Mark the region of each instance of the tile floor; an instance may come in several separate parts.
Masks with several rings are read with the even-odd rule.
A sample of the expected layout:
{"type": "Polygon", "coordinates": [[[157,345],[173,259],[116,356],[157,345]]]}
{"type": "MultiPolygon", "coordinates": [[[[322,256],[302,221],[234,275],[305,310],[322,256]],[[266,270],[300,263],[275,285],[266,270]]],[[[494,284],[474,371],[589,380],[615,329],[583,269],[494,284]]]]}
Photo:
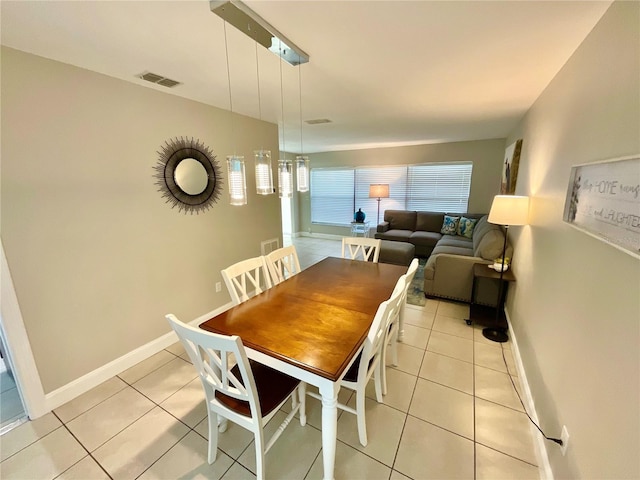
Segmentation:
{"type": "MultiPolygon", "coordinates": [[[[355,416],[339,411],[335,477],[340,480],[375,479],[539,479],[530,424],[511,385],[510,376],[519,384],[509,343],[501,345],[483,339],[480,329],[465,325],[468,306],[429,299],[424,307],[408,306],[404,343],[399,345],[399,365],[388,370],[389,392],[383,405],[376,402],[372,384],[368,389],[367,418],[369,441],[367,448],[359,445],[355,416]]],[[[227,432],[220,435],[218,459],[212,466],[207,463],[207,424],[203,393],[194,369],[180,344],[175,344],[46,415],[22,425],[0,437],[0,477],[4,479],[225,479],[255,479],[255,460],[252,435],[230,422],[227,432]]],[[[321,430],[321,403],[308,397],[308,425],[292,422],[266,457],[268,479],[322,479],[321,430]]],[[[328,255],[340,256],[340,242],[305,237],[294,239],[303,269],[328,255]]],[[[354,404],[350,392],[342,390],[339,401],[354,404]]],[[[266,430],[280,424],[285,413],[278,413],[266,430]]]]}
{"type": "Polygon", "coordinates": [[[22,422],[26,421],[26,414],[23,407],[14,378],[8,369],[4,359],[0,358],[0,435],[22,422]]]}

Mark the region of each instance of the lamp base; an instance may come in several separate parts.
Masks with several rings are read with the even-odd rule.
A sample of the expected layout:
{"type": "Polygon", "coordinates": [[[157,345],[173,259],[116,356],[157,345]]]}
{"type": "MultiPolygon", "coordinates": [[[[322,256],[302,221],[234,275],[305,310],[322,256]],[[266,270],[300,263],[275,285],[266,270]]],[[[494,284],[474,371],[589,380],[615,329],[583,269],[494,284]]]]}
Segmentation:
{"type": "Polygon", "coordinates": [[[482,332],[484,337],[490,340],[495,342],[502,343],[507,342],[509,338],[504,329],[496,328],[484,328],[482,332]]]}

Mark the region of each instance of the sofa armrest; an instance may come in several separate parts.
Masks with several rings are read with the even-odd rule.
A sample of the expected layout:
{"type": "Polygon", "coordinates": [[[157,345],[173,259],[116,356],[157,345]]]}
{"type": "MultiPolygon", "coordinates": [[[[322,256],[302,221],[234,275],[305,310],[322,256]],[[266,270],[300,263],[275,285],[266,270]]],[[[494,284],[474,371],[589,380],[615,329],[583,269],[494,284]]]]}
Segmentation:
{"type": "Polygon", "coordinates": [[[390,223],[386,221],[384,221],[377,225],[377,232],[379,233],[383,233],[389,230],[390,226],[390,223]]]}
{"type": "Polygon", "coordinates": [[[429,295],[446,298],[464,302],[470,302],[473,283],[473,265],[476,263],[483,263],[487,264],[492,263],[479,257],[450,254],[441,253],[431,256],[425,265],[424,274],[424,292],[429,295]]]}

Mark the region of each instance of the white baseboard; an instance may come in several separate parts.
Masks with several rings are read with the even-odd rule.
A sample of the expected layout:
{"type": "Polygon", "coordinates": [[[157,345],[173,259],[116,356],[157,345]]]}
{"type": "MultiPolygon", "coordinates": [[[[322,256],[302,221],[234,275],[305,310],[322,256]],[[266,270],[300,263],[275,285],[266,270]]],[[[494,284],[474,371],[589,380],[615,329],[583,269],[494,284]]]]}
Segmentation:
{"type": "MultiPolygon", "coordinates": [[[[175,332],[171,331],[166,334],[100,367],[45,395],[46,410],[51,411],[81,395],[127,369],[137,364],[178,341],[175,332]]],[[[193,320],[189,324],[195,326],[229,309],[234,305],[230,302],[193,320]]]]}
{"type": "Polygon", "coordinates": [[[306,237],[317,238],[333,240],[341,240],[343,237],[343,235],[330,234],[318,233],[313,233],[301,232],[296,236],[306,237]]]}
{"type": "MultiPolygon", "coordinates": [[[[505,313],[507,320],[512,343],[512,350],[514,359],[518,373],[518,378],[520,382],[520,386],[524,396],[523,401],[527,411],[535,423],[539,425],[539,421],[535,407],[534,401],[527,379],[523,363],[520,354],[516,336],[512,327],[508,310],[505,307],[505,313]]],[[[551,468],[546,447],[547,445],[545,439],[534,425],[530,424],[530,429],[535,440],[534,444],[536,457],[538,462],[539,472],[541,480],[554,480],[553,473],[551,468]]]]}

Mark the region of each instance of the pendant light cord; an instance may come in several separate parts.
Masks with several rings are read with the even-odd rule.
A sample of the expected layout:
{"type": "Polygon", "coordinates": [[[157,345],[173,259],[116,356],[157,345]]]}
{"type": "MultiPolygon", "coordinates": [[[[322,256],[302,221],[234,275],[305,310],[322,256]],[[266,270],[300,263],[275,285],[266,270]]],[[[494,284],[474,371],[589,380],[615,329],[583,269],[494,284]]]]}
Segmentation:
{"type": "Polygon", "coordinates": [[[304,151],[303,146],[303,133],[302,110],[302,101],[301,78],[301,64],[298,65],[299,73],[299,99],[300,121],[300,155],[302,156],[304,151]]]}
{"type": "MultiPolygon", "coordinates": [[[[259,112],[259,120],[262,121],[261,98],[260,82],[259,69],[259,65],[258,44],[257,39],[254,38],[255,46],[256,65],[257,87],[258,102],[259,112]]],[[[260,150],[264,150],[264,127],[263,129],[263,133],[261,141],[261,145],[260,150]]]]}
{"type": "Polygon", "coordinates": [[[285,125],[284,104],[283,85],[282,62],[283,62],[282,55],[280,55],[280,81],[281,101],[282,123],[282,156],[283,160],[286,160],[285,141],[285,125]]]}
{"type": "Polygon", "coordinates": [[[227,72],[228,81],[229,101],[230,112],[231,124],[231,136],[233,145],[234,155],[236,155],[236,146],[234,130],[234,120],[233,115],[232,96],[230,74],[229,59],[227,37],[227,33],[226,26],[228,22],[224,21],[224,31],[225,49],[227,72]]]}

